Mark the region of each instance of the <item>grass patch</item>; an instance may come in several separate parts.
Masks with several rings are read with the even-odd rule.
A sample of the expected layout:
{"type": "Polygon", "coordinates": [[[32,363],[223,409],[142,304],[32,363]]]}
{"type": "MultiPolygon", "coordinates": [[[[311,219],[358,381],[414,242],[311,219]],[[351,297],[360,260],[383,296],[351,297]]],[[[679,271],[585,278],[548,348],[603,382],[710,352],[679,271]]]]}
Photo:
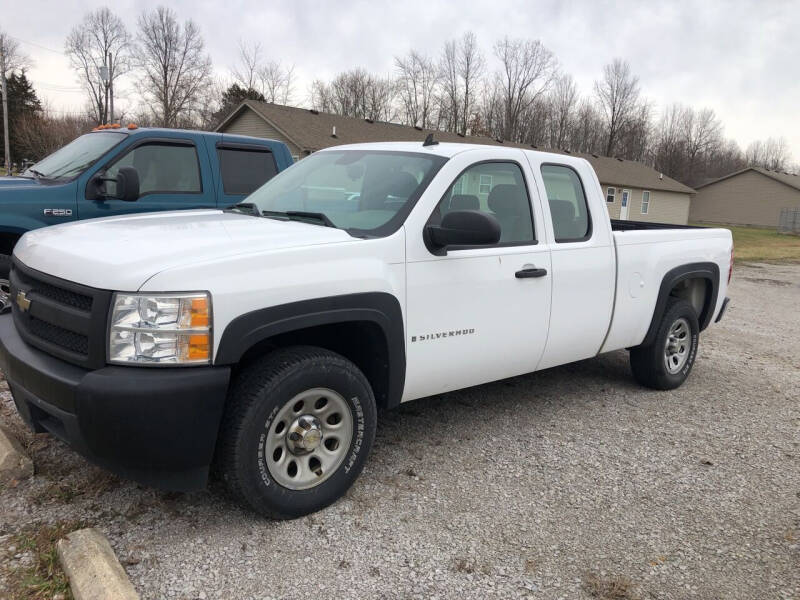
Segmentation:
{"type": "Polygon", "coordinates": [[[50,600],[58,594],[66,600],[72,600],[72,595],[67,578],[60,566],[56,549],[56,542],[72,531],[86,527],[85,523],[78,521],[65,521],[52,525],[36,525],[28,526],[12,538],[11,544],[15,545],[18,553],[30,552],[33,556],[32,562],[26,566],[17,567],[7,574],[7,580],[12,598],[23,600],[50,600]]]}
{"type": "Polygon", "coordinates": [[[636,587],[628,576],[620,575],[609,575],[603,576],[593,573],[587,573],[584,577],[584,589],[594,598],[601,600],[636,600],[640,598],[636,587]]]}
{"type": "Polygon", "coordinates": [[[711,226],[729,229],[732,233],[735,247],[735,262],[800,262],[800,236],[785,234],[780,234],[774,229],[768,229],[719,225],[711,226]]]}

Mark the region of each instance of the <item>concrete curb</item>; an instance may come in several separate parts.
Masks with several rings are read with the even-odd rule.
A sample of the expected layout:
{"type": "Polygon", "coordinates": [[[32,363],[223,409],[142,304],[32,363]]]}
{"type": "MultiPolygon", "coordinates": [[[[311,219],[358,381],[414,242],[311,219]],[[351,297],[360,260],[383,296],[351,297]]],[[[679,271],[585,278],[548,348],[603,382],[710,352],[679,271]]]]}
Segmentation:
{"type": "Polygon", "coordinates": [[[27,455],[22,447],[10,432],[0,426],[0,483],[6,483],[10,481],[24,479],[33,476],[34,472],[34,466],[32,461],[27,455]]]}
{"type": "Polygon", "coordinates": [[[92,527],[72,532],[58,542],[56,546],[60,562],[69,580],[72,592],[75,600],[140,600],[139,594],[134,589],[105,536],[92,527]]]}

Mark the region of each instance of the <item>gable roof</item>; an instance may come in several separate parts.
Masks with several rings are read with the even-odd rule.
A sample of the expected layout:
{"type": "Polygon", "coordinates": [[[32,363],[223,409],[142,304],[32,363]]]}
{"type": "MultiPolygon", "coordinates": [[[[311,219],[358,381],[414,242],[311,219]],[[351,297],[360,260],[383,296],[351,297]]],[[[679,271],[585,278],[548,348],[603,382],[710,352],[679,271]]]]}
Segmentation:
{"type": "Polygon", "coordinates": [[[277,104],[245,100],[217,127],[216,131],[223,131],[243,110],[251,110],[307,154],[325,148],[344,144],[391,141],[423,141],[431,132],[438,141],[444,142],[499,145],[567,154],[588,160],[596,172],[601,183],[617,186],[695,194],[695,190],[639,162],[597,155],[541,148],[479,136],[464,136],[447,131],[430,130],[387,122],[373,121],[277,104]],[[336,136],[332,136],[335,128],[336,136]]]}
{"type": "Polygon", "coordinates": [[[783,172],[773,171],[759,167],[748,167],[712,180],[698,186],[697,189],[705,187],[739,175],[749,171],[755,172],[779,182],[800,191],[800,176],[783,172]]]}

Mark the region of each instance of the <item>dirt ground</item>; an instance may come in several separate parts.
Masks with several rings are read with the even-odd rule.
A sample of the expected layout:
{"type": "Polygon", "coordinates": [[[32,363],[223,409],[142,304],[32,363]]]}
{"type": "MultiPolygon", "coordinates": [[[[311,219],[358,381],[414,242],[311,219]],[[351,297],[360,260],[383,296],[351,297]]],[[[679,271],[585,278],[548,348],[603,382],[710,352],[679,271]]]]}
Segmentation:
{"type": "Polygon", "coordinates": [[[638,388],[630,374],[625,351],[563,367],[414,402],[381,416],[376,443],[364,473],[344,499],[322,512],[290,522],[270,522],[229,502],[216,487],[194,494],[165,494],[117,479],[92,466],[50,436],[26,434],[3,384],[0,421],[21,435],[35,458],[36,477],[0,490],[0,598],[20,594],[20,573],[36,573],[42,557],[28,540],[40,532],[91,524],[106,533],[143,599],[378,598],[614,598],[623,599],[800,598],[800,265],[737,265],[726,319],[703,334],[695,369],[686,385],[670,393],[638,388]]]}

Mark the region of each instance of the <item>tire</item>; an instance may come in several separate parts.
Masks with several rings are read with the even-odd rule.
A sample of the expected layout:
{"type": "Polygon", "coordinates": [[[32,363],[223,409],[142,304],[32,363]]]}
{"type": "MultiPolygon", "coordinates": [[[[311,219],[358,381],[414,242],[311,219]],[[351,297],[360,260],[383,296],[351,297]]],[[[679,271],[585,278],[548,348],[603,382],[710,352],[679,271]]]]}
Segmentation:
{"type": "Polygon", "coordinates": [[[695,361],[698,346],[699,330],[698,318],[693,306],[683,299],[670,298],[652,344],[633,348],[630,353],[630,364],[635,379],[643,386],[659,390],[670,390],[679,387],[688,377],[695,361]]]}
{"type": "Polygon", "coordinates": [[[230,388],[216,453],[215,470],[233,496],[262,515],[276,519],[296,518],[319,510],[333,503],[347,491],[361,472],[374,440],[377,419],[374,395],[366,378],[354,364],[338,354],[316,347],[294,347],[277,350],[243,369],[235,378],[230,388]]]}
{"type": "Polygon", "coordinates": [[[10,287],[9,284],[9,276],[11,264],[11,259],[9,255],[0,254],[0,310],[9,302],[10,287]]]}

